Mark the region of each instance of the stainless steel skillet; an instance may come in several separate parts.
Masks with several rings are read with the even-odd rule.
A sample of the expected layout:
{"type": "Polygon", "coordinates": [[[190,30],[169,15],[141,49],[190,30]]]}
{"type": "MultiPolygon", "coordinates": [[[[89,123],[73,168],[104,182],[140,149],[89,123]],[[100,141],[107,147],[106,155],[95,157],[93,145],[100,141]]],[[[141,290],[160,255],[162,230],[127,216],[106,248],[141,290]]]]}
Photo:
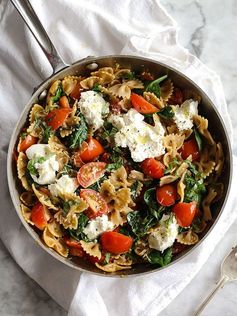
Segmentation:
{"type": "MultiPolygon", "coordinates": [[[[178,71],[165,64],[149,59],[141,57],[120,55],[116,55],[97,57],[88,57],[70,65],[65,64],[47,35],[29,2],[25,0],[11,0],[23,18],[38,42],[50,63],[53,69],[53,74],[40,85],[34,93],[25,107],[17,123],[12,135],[9,147],[7,168],[9,189],[14,206],[19,217],[26,229],[35,241],[52,256],[66,265],[81,271],[86,271],[100,275],[105,274],[102,271],[82,260],[73,261],[62,257],[55,252],[44,245],[39,236],[25,221],[20,211],[20,205],[19,196],[21,189],[17,177],[16,168],[12,158],[14,149],[20,132],[26,121],[30,107],[36,103],[53,80],[59,79],[71,74],[86,74],[91,64],[96,64],[100,67],[109,66],[114,66],[117,62],[123,67],[135,70],[149,70],[157,76],[167,74],[172,80],[176,86],[191,89],[202,97],[202,102],[200,108],[201,114],[208,118],[210,129],[214,138],[222,143],[225,156],[225,167],[222,176],[222,181],[225,187],[223,197],[215,205],[214,217],[204,232],[199,243],[190,249],[187,250],[176,257],[171,264],[175,264],[179,260],[183,258],[196,249],[204,240],[215,226],[224,208],[229,193],[232,173],[232,159],[230,141],[223,121],[216,109],[215,106],[208,97],[194,82],[178,71]]],[[[136,266],[130,270],[127,270],[113,274],[106,274],[106,276],[135,275],[149,273],[157,271],[162,269],[143,264],[136,266]]]]}

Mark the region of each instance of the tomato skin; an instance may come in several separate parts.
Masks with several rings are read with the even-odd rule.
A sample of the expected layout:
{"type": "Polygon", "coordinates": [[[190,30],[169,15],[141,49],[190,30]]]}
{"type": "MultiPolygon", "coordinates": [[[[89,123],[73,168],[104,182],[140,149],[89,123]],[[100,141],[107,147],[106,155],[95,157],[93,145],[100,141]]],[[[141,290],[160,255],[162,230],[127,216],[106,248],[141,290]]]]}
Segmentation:
{"type": "Polygon", "coordinates": [[[178,224],[182,227],[187,227],[191,225],[194,218],[196,214],[196,210],[197,206],[196,202],[184,203],[186,202],[179,202],[181,203],[177,203],[173,208],[173,211],[175,214],[178,224]]]}
{"type": "Polygon", "coordinates": [[[149,114],[158,112],[158,108],[157,108],[153,105],[147,101],[141,96],[137,94],[133,93],[131,95],[131,101],[133,108],[139,112],[140,113],[145,114],[149,114]]]}
{"type": "Polygon", "coordinates": [[[70,255],[79,257],[83,258],[81,257],[85,257],[85,253],[83,249],[74,248],[70,248],[69,251],[70,255]]]}
{"type": "Polygon", "coordinates": [[[38,138],[30,135],[27,135],[24,140],[20,143],[19,150],[21,152],[25,152],[28,148],[34,144],[36,144],[38,140],[38,138]]]}
{"type": "Polygon", "coordinates": [[[77,249],[82,249],[82,247],[79,241],[76,240],[68,237],[66,236],[65,235],[64,240],[65,242],[68,247],[76,248],[77,249]]]}
{"type": "Polygon", "coordinates": [[[92,161],[97,158],[104,152],[104,149],[102,145],[95,139],[91,137],[90,138],[88,142],[84,142],[84,146],[82,146],[82,150],[80,150],[80,157],[84,162],[88,162],[92,161]]]}
{"type": "Polygon", "coordinates": [[[131,248],[133,243],[133,239],[131,237],[127,236],[124,235],[117,232],[112,231],[108,231],[103,233],[100,238],[100,242],[103,250],[106,251],[116,254],[119,254],[128,252],[131,248]]]}
{"type": "Polygon", "coordinates": [[[70,109],[71,111],[68,99],[66,96],[62,96],[59,100],[59,104],[60,108],[70,109]]]}
{"type": "Polygon", "coordinates": [[[65,121],[68,116],[69,112],[70,114],[71,109],[65,108],[61,108],[59,109],[55,109],[50,112],[49,113],[46,117],[45,120],[47,125],[51,127],[53,130],[57,130],[65,121]]]}
{"type": "Polygon", "coordinates": [[[141,167],[143,172],[144,173],[149,176],[155,179],[158,179],[165,175],[164,174],[165,167],[161,162],[156,160],[157,159],[151,158],[147,158],[141,163],[141,167]]]}
{"type": "Polygon", "coordinates": [[[77,180],[80,185],[84,188],[86,188],[94,183],[100,178],[104,175],[106,164],[107,163],[101,162],[91,162],[83,165],[80,169],[77,174],[77,180]]]}
{"type": "Polygon", "coordinates": [[[80,197],[86,201],[89,206],[89,208],[85,211],[85,215],[89,217],[89,219],[92,219],[102,215],[108,213],[109,209],[107,204],[106,202],[101,195],[97,191],[90,189],[82,189],[80,192],[80,197]]]}
{"type": "Polygon", "coordinates": [[[156,192],[156,196],[158,203],[164,206],[170,206],[174,204],[177,198],[177,191],[175,186],[170,184],[166,184],[161,187],[157,187],[156,192]]]}
{"type": "Polygon", "coordinates": [[[192,156],[192,161],[198,161],[200,159],[200,155],[198,145],[195,139],[195,138],[190,139],[192,140],[185,141],[180,150],[181,155],[183,159],[187,159],[191,154],[192,156]]]}
{"type": "Polygon", "coordinates": [[[42,230],[46,227],[47,223],[47,218],[44,207],[41,203],[38,202],[38,203],[33,206],[31,214],[31,219],[34,224],[38,229],[42,230]]]}
{"type": "Polygon", "coordinates": [[[71,98],[79,100],[81,93],[81,87],[80,83],[77,83],[76,86],[75,86],[70,94],[70,96],[71,98]]]}

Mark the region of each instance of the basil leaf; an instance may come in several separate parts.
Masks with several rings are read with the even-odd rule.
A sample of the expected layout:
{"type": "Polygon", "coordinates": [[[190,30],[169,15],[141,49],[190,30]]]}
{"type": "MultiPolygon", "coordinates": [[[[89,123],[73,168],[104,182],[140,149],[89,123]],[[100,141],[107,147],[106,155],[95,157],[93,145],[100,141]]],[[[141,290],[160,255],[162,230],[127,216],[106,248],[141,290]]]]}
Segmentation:
{"type": "Polygon", "coordinates": [[[125,80],[131,80],[135,79],[135,73],[133,72],[126,72],[128,73],[124,73],[119,77],[125,80]]]}
{"type": "Polygon", "coordinates": [[[47,160],[47,158],[45,157],[36,157],[29,160],[29,161],[27,165],[27,168],[31,175],[33,175],[38,176],[39,174],[35,166],[36,163],[39,163],[40,164],[47,160]]]}
{"type": "Polygon", "coordinates": [[[105,252],[105,258],[103,264],[104,265],[108,264],[110,261],[111,254],[107,252],[106,254],[105,252]]]}
{"type": "Polygon", "coordinates": [[[83,231],[89,221],[89,218],[85,215],[82,213],[81,213],[78,219],[78,224],[77,229],[68,229],[68,231],[71,236],[72,237],[77,240],[80,241],[80,240],[89,241],[89,240],[85,234],[84,235],[83,231]]]}
{"type": "Polygon", "coordinates": [[[27,136],[29,134],[26,132],[22,132],[20,136],[23,141],[27,136]]]}
{"type": "Polygon", "coordinates": [[[88,128],[86,124],[84,116],[81,114],[78,116],[80,117],[80,121],[78,125],[75,127],[75,131],[67,137],[69,147],[72,148],[76,148],[80,147],[83,141],[87,141],[86,140],[88,136],[88,128]]]}
{"type": "Polygon", "coordinates": [[[159,86],[160,82],[161,82],[167,78],[167,75],[163,76],[149,83],[146,87],[145,91],[154,93],[157,97],[160,97],[160,84],[159,86]]]}
{"type": "Polygon", "coordinates": [[[194,128],[194,134],[196,141],[198,145],[199,151],[202,151],[203,147],[203,143],[200,133],[197,131],[198,130],[194,128]]]}
{"type": "Polygon", "coordinates": [[[110,172],[114,170],[116,170],[122,166],[123,165],[122,162],[118,161],[119,162],[108,164],[107,163],[106,170],[106,171],[110,172]]]}
{"type": "Polygon", "coordinates": [[[166,106],[159,111],[156,113],[161,117],[166,119],[170,119],[173,118],[174,114],[174,112],[171,106],[166,106]]]}
{"type": "Polygon", "coordinates": [[[93,86],[92,90],[96,92],[101,92],[101,85],[97,83],[93,86]]]}
{"type": "Polygon", "coordinates": [[[52,97],[52,101],[55,102],[57,102],[63,94],[63,90],[60,84],[57,89],[54,97],[52,97]]]}
{"type": "Polygon", "coordinates": [[[108,139],[113,138],[118,131],[119,130],[110,123],[106,122],[103,126],[104,131],[103,131],[101,135],[100,135],[103,140],[110,140],[108,139]]]}
{"type": "Polygon", "coordinates": [[[139,181],[137,180],[135,181],[134,181],[130,188],[131,194],[132,199],[135,200],[137,198],[138,194],[137,189],[138,191],[139,181]]]}
{"type": "Polygon", "coordinates": [[[167,248],[163,253],[157,250],[152,250],[147,257],[149,262],[152,264],[158,265],[162,267],[163,267],[167,265],[171,262],[172,256],[172,248],[167,248]]]}

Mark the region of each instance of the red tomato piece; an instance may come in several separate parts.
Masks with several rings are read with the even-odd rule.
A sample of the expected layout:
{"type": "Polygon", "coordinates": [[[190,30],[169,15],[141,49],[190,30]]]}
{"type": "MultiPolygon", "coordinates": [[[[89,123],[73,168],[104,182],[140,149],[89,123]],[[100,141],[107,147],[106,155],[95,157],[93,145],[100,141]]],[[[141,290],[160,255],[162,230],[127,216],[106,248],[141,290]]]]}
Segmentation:
{"type": "Polygon", "coordinates": [[[80,169],[77,174],[77,179],[79,184],[84,188],[86,188],[94,183],[98,180],[104,175],[105,171],[106,163],[102,162],[89,162],[91,163],[84,164],[80,169]]]}
{"type": "Polygon", "coordinates": [[[192,161],[196,161],[199,160],[200,156],[198,145],[195,139],[195,138],[190,139],[192,140],[185,141],[183,145],[180,150],[181,155],[183,159],[187,159],[191,154],[192,156],[192,161]]]}
{"type": "Polygon", "coordinates": [[[108,206],[106,202],[103,198],[97,191],[90,189],[82,189],[80,192],[80,197],[84,199],[87,203],[89,206],[89,207],[85,212],[86,216],[87,216],[91,219],[96,218],[94,217],[100,216],[107,213],[109,209],[108,210],[108,206]]]}
{"type": "Polygon", "coordinates": [[[70,97],[74,99],[78,99],[77,100],[80,98],[81,92],[81,87],[80,83],[77,83],[76,86],[75,86],[70,94],[70,97]]]}
{"type": "Polygon", "coordinates": [[[174,204],[177,198],[177,191],[175,186],[170,184],[166,184],[161,187],[157,187],[156,192],[156,196],[158,203],[164,206],[170,206],[174,204]]]}
{"type": "Polygon", "coordinates": [[[68,247],[76,248],[78,249],[82,249],[82,247],[79,241],[76,240],[72,238],[70,238],[66,236],[65,235],[64,240],[65,242],[68,247]]]}
{"type": "Polygon", "coordinates": [[[153,105],[147,101],[141,96],[137,94],[133,93],[131,95],[131,101],[133,108],[139,112],[139,113],[146,114],[154,113],[158,112],[158,108],[157,108],[153,105]]]}
{"type": "Polygon", "coordinates": [[[65,121],[69,114],[71,110],[72,109],[65,108],[61,108],[59,109],[55,109],[50,112],[49,113],[46,117],[45,120],[47,125],[50,126],[53,130],[57,130],[65,121]]]}
{"type": "Polygon", "coordinates": [[[90,138],[88,142],[84,142],[80,151],[80,156],[82,160],[82,161],[87,162],[92,161],[97,158],[104,152],[104,149],[102,145],[95,139],[91,137],[90,138]]]}
{"type": "Polygon", "coordinates": [[[59,100],[59,104],[60,108],[70,109],[71,111],[68,99],[66,96],[62,96],[59,100]]]}
{"type": "Polygon", "coordinates": [[[44,206],[40,203],[39,202],[33,206],[31,214],[31,220],[38,229],[42,230],[46,227],[47,223],[47,217],[44,206]]]}
{"type": "Polygon", "coordinates": [[[161,162],[156,160],[157,159],[151,158],[146,158],[141,164],[142,171],[147,175],[153,178],[158,179],[165,175],[164,174],[165,167],[161,162]]]}
{"type": "Polygon", "coordinates": [[[182,227],[187,227],[191,225],[196,213],[196,210],[197,206],[196,202],[184,203],[186,202],[178,203],[173,207],[173,211],[175,214],[178,224],[182,227]]]}
{"type": "Polygon", "coordinates": [[[100,242],[103,250],[106,251],[116,254],[119,254],[128,252],[131,248],[133,243],[133,239],[130,237],[117,232],[112,231],[108,231],[103,233],[100,238],[100,242]]]}
{"type": "Polygon", "coordinates": [[[30,135],[27,135],[24,139],[20,144],[19,149],[20,152],[25,152],[28,148],[34,144],[36,144],[38,140],[38,138],[30,135]]]}

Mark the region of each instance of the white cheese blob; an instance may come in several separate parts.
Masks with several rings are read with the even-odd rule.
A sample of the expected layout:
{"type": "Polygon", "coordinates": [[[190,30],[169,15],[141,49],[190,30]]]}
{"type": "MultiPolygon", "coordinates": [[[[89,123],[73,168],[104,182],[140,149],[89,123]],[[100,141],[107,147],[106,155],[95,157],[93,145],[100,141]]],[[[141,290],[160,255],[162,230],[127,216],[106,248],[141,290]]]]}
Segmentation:
{"type": "Polygon", "coordinates": [[[33,165],[38,174],[39,175],[32,174],[31,172],[31,176],[33,180],[37,183],[41,185],[50,184],[54,182],[55,182],[56,177],[56,173],[59,169],[59,164],[54,153],[50,151],[50,149],[49,145],[43,144],[35,144],[31,146],[26,150],[26,154],[29,160],[33,160],[31,161],[35,163],[33,165]],[[39,158],[44,158],[42,159],[39,158]]]}
{"type": "Polygon", "coordinates": [[[165,153],[165,151],[162,140],[164,135],[165,131],[157,115],[155,113],[153,116],[155,125],[153,126],[144,122],[144,116],[134,109],[130,109],[126,114],[120,115],[111,115],[108,120],[119,130],[115,135],[115,142],[117,146],[124,147],[128,147],[131,153],[132,159],[136,162],[140,162],[147,158],[157,157],[165,153]]]}
{"type": "Polygon", "coordinates": [[[174,112],[174,116],[173,119],[177,126],[180,131],[190,129],[193,127],[193,121],[192,119],[194,115],[198,114],[198,102],[191,99],[190,100],[186,100],[181,106],[172,106],[174,112]]]}
{"type": "Polygon", "coordinates": [[[172,246],[178,234],[178,227],[179,227],[175,218],[175,216],[171,215],[172,217],[168,215],[163,215],[163,217],[161,218],[159,226],[157,230],[151,233],[150,234],[148,238],[149,247],[157,250],[162,252],[168,248],[172,246]]]}
{"type": "Polygon", "coordinates": [[[56,179],[56,182],[47,186],[50,192],[53,196],[58,196],[63,193],[69,193],[67,194],[73,193],[75,192],[78,186],[77,182],[75,178],[71,178],[67,175],[64,175],[58,179],[56,179]]]}
{"type": "Polygon", "coordinates": [[[88,225],[85,227],[83,231],[87,236],[90,240],[92,240],[96,238],[101,234],[106,231],[110,231],[114,229],[115,228],[113,223],[112,222],[108,220],[108,216],[107,215],[103,215],[99,217],[94,218],[96,219],[90,221],[88,225]]]}
{"type": "Polygon", "coordinates": [[[85,92],[82,92],[81,95],[78,105],[80,108],[81,113],[83,114],[87,123],[92,126],[94,130],[100,129],[101,125],[102,127],[104,122],[103,117],[109,113],[109,103],[104,100],[100,93],[93,91],[89,91],[85,92]]]}

